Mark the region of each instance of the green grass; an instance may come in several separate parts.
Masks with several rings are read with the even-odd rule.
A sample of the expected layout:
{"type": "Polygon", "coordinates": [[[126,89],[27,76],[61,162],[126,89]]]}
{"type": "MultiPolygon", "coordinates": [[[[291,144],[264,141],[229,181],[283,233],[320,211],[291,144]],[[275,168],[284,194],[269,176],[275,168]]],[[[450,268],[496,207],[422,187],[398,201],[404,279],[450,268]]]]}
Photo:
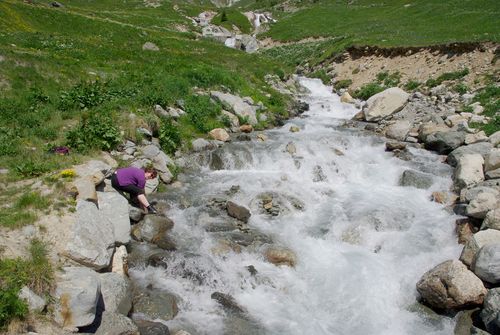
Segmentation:
{"type": "Polygon", "coordinates": [[[0,203],[3,207],[0,207],[0,226],[8,228],[17,228],[34,223],[38,219],[37,211],[49,209],[51,205],[51,201],[47,198],[42,196],[36,192],[21,193],[19,197],[5,195],[0,198],[0,203]]]}
{"type": "Polygon", "coordinates": [[[26,259],[19,258],[15,259],[0,259],[0,330],[5,329],[9,322],[13,319],[22,319],[27,315],[28,311],[26,304],[18,298],[18,292],[23,286],[27,286],[36,293],[42,296],[48,296],[53,286],[53,270],[47,256],[47,245],[39,239],[32,240],[29,248],[30,258],[26,259]]]}
{"type": "MultiPolygon", "coordinates": [[[[172,27],[179,24],[189,26],[190,22],[184,15],[196,15],[202,10],[200,6],[179,2],[177,11],[173,9],[174,3],[166,1],[159,8],[146,8],[140,0],[116,1],[107,0],[98,2],[87,0],[63,1],[64,8],[52,8],[41,2],[32,5],[21,1],[8,0],[0,3],[0,54],[3,60],[0,67],[0,168],[9,168],[11,180],[39,175],[65,167],[82,158],[74,149],[69,156],[49,155],[46,149],[52,146],[69,144],[75,149],[91,155],[93,150],[114,148],[118,139],[117,134],[122,131],[133,140],[136,132],[130,130],[130,113],[135,113],[143,123],[152,118],[152,108],[156,103],[166,107],[181,99],[185,100],[195,95],[196,87],[207,90],[224,88],[234,93],[252,97],[268,106],[271,112],[283,113],[284,104],[275,109],[267,95],[274,92],[263,82],[265,73],[291,72],[291,67],[284,67],[281,63],[230,49],[209,40],[195,40],[193,34],[176,32],[172,27]],[[87,120],[105,115],[108,127],[116,126],[116,130],[108,134],[94,124],[88,127],[87,120]],[[157,52],[141,50],[144,42],[153,42],[161,49],[157,52]],[[98,137],[94,143],[84,143],[89,136],[98,137]]],[[[177,124],[183,141],[199,133],[192,133],[192,120],[177,124]]]]}
{"type": "Polygon", "coordinates": [[[225,8],[218,13],[212,20],[212,23],[217,25],[222,26],[231,31],[233,30],[232,25],[236,26],[242,33],[246,34],[250,34],[253,28],[252,25],[245,15],[238,11],[230,8],[225,8]]]}

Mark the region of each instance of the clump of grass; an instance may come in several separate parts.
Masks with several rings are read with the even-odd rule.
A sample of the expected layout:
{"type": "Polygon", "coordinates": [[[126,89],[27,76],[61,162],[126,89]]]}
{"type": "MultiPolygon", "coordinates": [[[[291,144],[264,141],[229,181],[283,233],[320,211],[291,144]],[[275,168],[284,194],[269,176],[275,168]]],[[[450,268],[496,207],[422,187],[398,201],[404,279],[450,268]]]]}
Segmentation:
{"type": "Polygon", "coordinates": [[[27,286],[39,295],[48,295],[53,287],[53,282],[54,276],[52,267],[47,256],[48,251],[47,246],[44,242],[38,239],[33,239],[30,244],[29,251],[30,255],[30,259],[15,258],[17,259],[0,259],[0,330],[4,329],[8,326],[9,322],[15,319],[22,319],[27,315],[28,311],[26,303],[18,298],[18,293],[23,286],[27,286]]]}
{"type": "Polygon", "coordinates": [[[348,88],[352,83],[352,80],[350,79],[346,79],[344,80],[340,80],[335,82],[334,85],[334,89],[338,91],[339,90],[344,88],[348,88]]]}
{"type": "Polygon", "coordinates": [[[393,87],[397,86],[400,82],[401,76],[401,74],[397,71],[393,73],[389,73],[388,71],[385,71],[378,73],[376,77],[377,78],[377,82],[381,84],[386,87],[393,87]]]}
{"type": "Polygon", "coordinates": [[[353,96],[358,99],[367,100],[372,96],[382,91],[386,88],[384,87],[378,83],[374,82],[365,85],[360,88],[354,92],[353,96]]]}
{"type": "Polygon", "coordinates": [[[407,91],[413,91],[420,87],[421,83],[415,80],[410,80],[404,85],[404,89],[407,91]]]}
{"type": "Polygon", "coordinates": [[[435,87],[443,83],[444,81],[457,80],[462,78],[469,74],[469,70],[470,69],[466,68],[462,70],[461,71],[449,72],[441,74],[438,78],[434,79],[428,79],[426,82],[426,86],[431,87],[429,88],[435,87]]]}
{"type": "Polygon", "coordinates": [[[181,135],[179,130],[177,126],[171,118],[165,118],[161,120],[161,124],[158,132],[158,136],[162,150],[169,154],[173,154],[179,148],[181,144],[181,135]]]}
{"type": "Polygon", "coordinates": [[[223,127],[223,123],[216,118],[221,114],[221,106],[217,104],[214,104],[208,96],[203,96],[195,95],[187,98],[185,102],[185,110],[190,121],[191,121],[198,131],[205,133],[210,131],[215,128],[223,127]]]}
{"type": "Polygon", "coordinates": [[[467,85],[466,85],[462,83],[457,83],[453,88],[454,91],[460,94],[463,94],[467,93],[468,89],[467,85]]]}
{"type": "Polygon", "coordinates": [[[28,192],[23,194],[18,198],[14,202],[10,207],[6,207],[0,208],[0,226],[11,228],[18,228],[35,222],[37,218],[35,210],[40,210],[49,208],[51,204],[50,200],[36,192],[28,192]]]}
{"type": "Polygon", "coordinates": [[[330,83],[331,78],[330,77],[326,72],[325,70],[321,69],[320,70],[310,73],[310,77],[320,79],[325,85],[329,85],[330,83]]]}
{"type": "MultiPolygon", "coordinates": [[[[500,109],[500,88],[494,84],[489,84],[476,92],[473,102],[480,102],[484,109],[483,114],[492,118],[492,120],[487,124],[471,124],[471,128],[472,127],[478,128],[484,130],[487,135],[490,135],[500,130],[500,117],[499,113],[500,109]]],[[[472,107],[467,105],[464,110],[468,110],[472,111],[472,107]]]]}

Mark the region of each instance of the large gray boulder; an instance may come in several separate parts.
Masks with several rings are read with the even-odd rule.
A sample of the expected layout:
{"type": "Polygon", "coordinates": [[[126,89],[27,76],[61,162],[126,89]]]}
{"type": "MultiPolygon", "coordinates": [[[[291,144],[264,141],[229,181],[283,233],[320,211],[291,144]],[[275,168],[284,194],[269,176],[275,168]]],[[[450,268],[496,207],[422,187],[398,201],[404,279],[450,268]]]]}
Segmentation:
{"type": "Polygon", "coordinates": [[[198,152],[204,151],[206,150],[215,149],[216,147],[214,144],[202,138],[198,138],[198,139],[192,141],[192,147],[193,151],[198,152]]]}
{"type": "Polygon", "coordinates": [[[492,145],[494,147],[499,147],[500,143],[500,131],[498,131],[493,134],[489,136],[489,141],[492,145]]]}
{"type": "Polygon", "coordinates": [[[478,183],[484,180],[483,165],[484,160],[482,156],[478,154],[468,154],[460,157],[455,170],[454,175],[454,181],[456,185],[460,188],[465,188],[478,183]]]}
{"type": "Polygon", "coordinates": [[[428,175],[428,174],[417,171],[411,170],[406,170],[401,177],[400,182],[400,186],[412,186],[421,189],[427,189],[431,187],[433,183],[432,176],[428,175]]]}
{"type": "Polygon", "coordinates": [[[173,319],[178,313],[177,299],[174,295],[168,292],[156,290],[145,289],[138,292],[134,300],[134,313],[142,313],[151,319],[161,319],[167,321],[173,319]]]}
{"type": "Polygon", "coordinates": [[[168,218],[163,216],[153,215],[146,215],[144,221],[134,227],[133,235],[137,240],[141,241],[154,242],[158,240],[169,230],[173,228],[174,224],[172,220],[168,218]]]}
{"type": "Polygon", "coordinates": [[[492,171],[500,168],[500,148],[494,148],[486,155],[485,159],[485,163],[484,170],[487,171],[492,171]]]}
{"type": "Polygon", "coordinates": [[[443,124],[438,124],[431,122],[421,124],[418,131],[418,137],[420,141],[425,143],[427,139],[427,137],[435,133],[440,132],[444,132],[451,131],[451,129],[445,125],[443,124]]]}
{"type": "Polygon", "coordinates": [[[101,290],[104,302],[104,307],[106,311],[128,315],[132,307],[131,284],[129,279],[125,275],[118,273],[111,272],[105,273],[99,275],[101,286],[101,290]]]}
{"type": "Polygon", "coordinates": [[[138,328],[131,319],[121,314],[113,312],[107,310],[103,312],[100,326],[95,333],[95,335],[141,335],[138,328]]]}
{"type": "Polygon", "coordinates": [[[374,122],[378,121],[399,111],[405,106],[409,98],[409,94],[397,87],[393,87],[385,90],[373,96],[368,99],[365,106],[363,110],[364,117],[366,121],[374,122]]]}
{"type": "Polygon", "coordinates": [[[441,154],[447,154],[462,145],[465,141],[465,133],[457,131],[448,131],[446,132],[437,132],[430,135],[426,137],[425,144],[426,149],[435,151],[441,154]]]}
{"type": "Polygon", "coordinates": [[[56,280],[57,286],[54,297],[56,302],[54,314],[55,320],[58,324],[67,329],[73,330],[79,327],[83,327],[92,324],[96,316],[96,311],[97,305],[101,291],[100,282],[97,273],[90,269],[82,267],[65,267],[63,272],[56,280]]]}
{"type": "Polygon", "coordinates": [[[78,201],[76,209],[77,218],[75,223],[71,228],[70,236],[66,246],[65,255],[79,263],[96,270],[104,269],[110,265],[115,243],[114,230],[113,223],[103,216],[101,211],[93,203],[85,201],[78,201]]]}
{"type": "Polygon", "coordinates": [[[493,244],[488,244],[484,246],[477,252],[472,268],[475,274],[484,281],[492,284],[496,284],[500,283],[500,242],[493,244]]]}
{"type": "Polygon", "coordinates": [[[121,195],[115,192],[98,192],[99,210],[102,216],[111,222],[113,226],[114,237],[117,244],[127,244],[130,240],[130,223],[128,201],[121,195]]]}
{"type": "Polygon", "coordinates": [[[476,254],[480,248],[488,244],[500,243],[500,231],[491,229],[487,229],[478,232],[474,234],[472,238],[467,241],[461,254],[460,259],[462,262],[468,266],[471,266],[474,260],[476,254]]]}
{"type": "Polygon", "coordinates": [[[425,273],[417,284],[417,290],[421,296],[430,306],[440,309],[455,309],[470,305],[479,305],[483,303],[483,299],[487,292],[481,280],[462,263],[456,260],[448,260],[436,266],[436,267],[425,273]]]}
{"type": "Polygon", "coordinates": [[[485,325],[487,330],[492,334],[500,334],[500,288],[494,288],[489,290],[485,298],[484,303],[483,309],[480,314],[482,320],[485,325]]]}
{"type": "Polygon", "coordinates": [[[210,93],[212,98],[218,101],[226,108],[231,111],[238,116],[243,118],[247,117],[250,124],[255,126],[258,122],[256,115],[257,107],[249,104],[242,99],[241,97],[230,94],[217,91],[213,91],[210,93]]]}
{"type": "Polygon", "coordinates": [[[482,224],[481,229],[491,229],[500,230],[500,208],[496,208],[496,209],[489,211],[484,219],[482,224]]]}
{"type": "Polygon", "coordinates": [[[406,138],[412,127],[412,125],[409,121],[403,120],[399,120],[387,127],[386,132],[386,137],[400,141],[404,141],[406,138]]]}
{"type": "Polygon", "coordinates": [[[467,216],[483,219],[481,218],[485,218],[488,212],[495,209],[499,206],[499,200],[496,194],[492,192],[480,192],[467,206],[465,212],[467,216]]]}
{"type": "Polygon", "coordinates": [[[241,43],[241,47],[240,48],[248,53],[252,53],[256,52],[259,48],[258,42],[256,38],[252,36],[248,35],[242,35],[240,39],[241,43]]]}
{"type": "Polygon", "coordinates": [[[455,166],[458,164],[459,158],[465,155],[470,154],[480,154],[484,158],[490,152],[493,147],[491,143],[487,142],[480,142],[464,146],[461,146],[451,152],[447,157],[447,161],[450,165],[455,166]]]}

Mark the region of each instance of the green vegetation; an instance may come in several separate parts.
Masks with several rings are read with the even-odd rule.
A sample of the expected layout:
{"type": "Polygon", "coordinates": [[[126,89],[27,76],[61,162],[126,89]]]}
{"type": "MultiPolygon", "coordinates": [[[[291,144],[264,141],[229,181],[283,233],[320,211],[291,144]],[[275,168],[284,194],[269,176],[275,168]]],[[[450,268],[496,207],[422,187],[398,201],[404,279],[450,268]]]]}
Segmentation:
{"type": "Polygon", "coordinates": [[[231,31],[233,30],[233,25],[237,27],[242,33],[246,34],[250,34],[252,30],[252,26],[248,19],[240,12],[236,10],[228,8],[226,8],[221,11],[213,18],[211,22],[217,25],[222,26],[231,31]]]}
{"type": "MultiPolygon", "coordinates": [[[[490,135],[500,130],[500,88],[493,83],[492,83],[477,91],[477,92],[472,102],[480,102],[484,109],[483,115],[491,117],[492,121],[488,124],[485,125],[481,124],[470,125],[484,130],[487,135],[490,135]]],[[[472,109],[469,105],[468,107],[472,109]]]]}
{"type": "Polygon", "coordinates": [[[404,89],[407,91],[415,91],[417,88],[421,86],[421,83],[415,80],[409,80],[406,84],[405,82],[404,89]]]}
{"type": "MultiPolygon", "coordinates": [[[[225,89],[237,94],[248,96],[269,106],[269,113],[284,113],[285,104],[275,106],[267,94],[276,95],[263,80],[266,73],[290,73],[291,69],[279,63],[244,53],[207,40],[196,41],[193,34],[175,31],[178,25],[191,26],[185,15],[196,15],[202,11],[201,7],[183,2],[174,3],[166,1],[158,8],[145,7],[142,0],[133,0],[119,3],[109,0],[96,2],[87,0],[63,1],[64,7],[55,9],[37,1],[32,3],[9,0],[0,3],[0,122],[0,168],[9,168],[9,180],[40,175],[63,168],[84,158],[78,152],[91,156],[96,149],[112,149],[122,138],[119,133],[124,132],[124,137],[134,140],[137,135],[131,121],[138,126],[148,125],[153,119],[152,107],[157,104],[167,107],[175,104],[178,100],[194,101],[198,90],[225,89]],[[48,153],[48,147],[69,144],[73,150],[69,156],[61,156],[48,153]],[[141,50],[144,42],[154,42],[160,51],[141,50]]],[[[212,127],[217,122],[195,112],[176,123],[182,143],[212,127]],[[208,125],[199,124],[210,120],[208,125]]],[[[229,22],[234,19],[229,9],[226,14],[229,22]]]]}
{"type": "Polygon", "coordinates": [[[165,118],[161,120],[161,125],[158,132],[158,136],[162,150],[169,154],[173,154],[180,147],[181,143],[181,135],[178,129],[171,118],[165,118]]]}
{"type": "Polygon", "coordinates": [[[401,76],[399,72],[389,73],[388,71],[384,71],[377,74],[375,81],[362,86],[353,93],[354,97],[359,99],[366,100],[372,96],[388,88],[398,86],[400,82],[400,78],[401,76]]]}
{"type": "Polygon", "coordinates": [[[457,80],[462,78],[469,74],[469,69],[466,68],[460,71],[450,72],[444,73],[437,78],[435,79],[428,79],[425,84],[429,87],[435,87],[443,83],[444,81],[457,80]]]}
{"type": "Polygon", "coordinates": [[[12,205],[0,207],[0,226],[11,228],[16,228],[33,223],[37,220],[36,210],[43,210],[50,207],[51,203],[48,199],[35,192],[27,192],[16,198],[12,201],[13,195],[2,195],[0,198],[0,203],[5,204],[13,203],[12,205]]]}
{"type": "Polygon", "coordinates": [[[327,74],[325,70],[321,69],[319,70],[318,70],[309,74],[310,77],[315,78],[320,78],[324,85],[329,85],[331,80],[330,76],[327,74]]]}
{"type": "Polygon", "coordinates": [[[344,80],[340,80],[336,82],[335,81],[334,87],[337,91],[344,88],[348,88],[352,83],[352,80],[350,79],[346,79],[344,80]]]}
{"type": "Polygon", "coordinates": [[[14,259],[0,259],[0,330],[4,329],[13,318],[22,319],[28,312],[25,302],[18,298],[18,293],[21,288],[26,285],[36,293],[43,296],[49,294],[53,284],[53,271],[47,256],[47,248],[45,243],[37,239],[31,241],[29,250],[30,254],[30,259],[24,259],[20,258],[14,259]]]}

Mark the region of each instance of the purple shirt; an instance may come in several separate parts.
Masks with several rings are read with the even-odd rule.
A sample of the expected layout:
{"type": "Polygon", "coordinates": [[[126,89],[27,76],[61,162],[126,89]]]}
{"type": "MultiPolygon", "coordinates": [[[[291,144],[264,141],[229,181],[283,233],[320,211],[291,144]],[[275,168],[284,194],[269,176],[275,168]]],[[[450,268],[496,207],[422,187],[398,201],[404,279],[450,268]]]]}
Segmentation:
{"type": "Polygon", "coordinates": [[[129,168],[124,168],[116,170],[118,184],[121,186],[134,185],[140,188],[140,189],[144,189],[146,182],[145,174],[144,170],[138,168],[132,167],[127,167],[129,168]]]}

